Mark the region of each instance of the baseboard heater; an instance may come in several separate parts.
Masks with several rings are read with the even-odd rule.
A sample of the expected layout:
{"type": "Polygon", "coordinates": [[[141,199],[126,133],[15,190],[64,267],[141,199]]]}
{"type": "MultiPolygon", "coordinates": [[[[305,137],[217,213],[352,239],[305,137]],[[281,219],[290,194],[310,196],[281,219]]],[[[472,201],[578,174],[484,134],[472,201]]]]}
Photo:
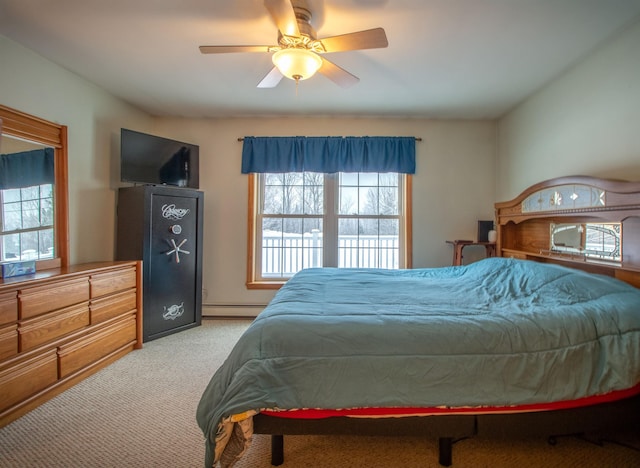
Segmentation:
{"type": "Polygon", "coordinates": [[[202,304],[202,317],[235,317],[239,318],[250,317],[256,317],[266,306],[266,304],[202,304]]]}

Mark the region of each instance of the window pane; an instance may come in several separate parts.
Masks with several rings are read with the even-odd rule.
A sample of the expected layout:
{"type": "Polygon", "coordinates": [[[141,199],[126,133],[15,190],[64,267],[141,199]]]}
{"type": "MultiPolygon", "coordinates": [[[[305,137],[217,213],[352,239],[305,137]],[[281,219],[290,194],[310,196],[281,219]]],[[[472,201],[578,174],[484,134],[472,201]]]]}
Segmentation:
{"type": "Polygon", "coordinates": [[[359,233],[360,231],[358,246],[360,253],[359,267],[368,268],[378,268],[378,232],[379,232],[377,219],[359,219],[359,233]]]}
{"type": "Polygon", "coordinates": [[[339,267],[360,268],[399,268],[399,219],[362,218],[356,219],[339,219],[339,267]]]}
{"type": "Polygon", "coordinates": [[[3,204],[3,232],[17,230],[22,228],[22,221],[21,204],[17,202],[3,204]]]}
{"type": "Polygon", "coordinates": [[[277,219],[263,219],[262,244],[262,277],[288,277],[305,268],[322,266],[322,218],[281,218],[277,219]],[[279,230],[276,230],[276,221],[279,221],[279,230]]]}
{"type": "Polygon", "coordinates": [[[362,188],[362,186],[366,186],[377,187],[378,185],[378,173],[360,173],[359,176],[359,184],[362,188]]]}
{"type": "Polygon", "coordinates": [[[399,175],[394,173],[379,174],[375,173],[363,173],[359,174],[340,174],[340,209],[339,214],[344,215],[396,215],[400,214],[398,193],[399,189],[399,175]]]}
{"type": "Polygon", "coordinates": [[[35,228],[40,226],[40,216],[39,203],[36,199],[36,201],[27,201],[23,202],[22,207],[22,215],[23,229],[35,228]]]}
{"type": "Polygon", "coordinates": [[[2,240],[2,261],[10,261],[19,259],[21,249],[20,248],[20,238],[19,234],[10,234],[1,236],[2,240]]]}
{"type": "Polygon", "coordinates": [[[302,269],[302,249],[303,245],[302,226],[302,219],[285,219],[284,226],[285,227],[283,235],[282,263],[283,267],[281,273],[288,276],[302,269]]]}
{"type": "Polygon", "coordinates": [[[288,174],[284,174],[285,178],[285,184],[288,185],[303,185],[304,183],[304,174],[302,173],[286,173],[288,174]]]}
{"type": "Polygon", "coordinates": [[[398,186],[381,186],[378,193],[379,197],[378,203],[379,209],[379,214],[384,215],[398,215],[400,212],[398,194],[398,186]]]}
{"type": "Polygon", "coordinates": [[[21,190],[22,201],[29,200],[35,200],[39,199],[39,186],[31,186],[33,187],[29,187],[23,188],[21,190]]]}
{"type": "Polygon", "coordinates": [[[324,190],[323,186],[311,186],[305,187],[304,198],[304,214],[322,214],[324,210],[324,190]]]}
{"type": "Polygon", "coordinates": [[[30,260],[38,258],[38,235],[37,231],[32,231],[30,232],[24,232],[20,233],[21,258],[21,260],[30,260]]]}
{"type": "Polygon", "coordinates": [[[379,214],[378,203],[378,187],[361,187],[359,190],[359,214],[374,215],[379,214]]]}
{"type": "Polygon", "coordinates": [[[283,190],[282,186],[265,186],[264,190],[263,205],[262,211],[266,214],[279,214],[283,213],[283,190]]]}
{"type": "Polygon", "coordinates": [[[356,173],[340,173],[339,176],[339,184],[343,186],[357,186],[358,184],[358,174],[356,173]]]}
{"type": "Polygon", "coordinates": [[[40,197],[43,198],[52,198],[53,196],[53,185],[51,184],[43,184],[45,185],[40,185],[40,197]]]}
{"type": "Polygon", "coordinates": [[[323,232],[322,219],[320,218],[303,219],[304,244],[303,255],[302,268],[319,267],[323,267],[323,232]]]}
{"type": "Polygon", "coordinates": [[[379,268],[394,269],[399,268],[400,260],[400,248],[399,225],[399,219],[381,219],[379,225],[379,268]]]}
{"type": "Polygon", "coordinates": [[[349,215],[358,213],[358,188],[354,187],[343,187],[345,186],[339,188],[339,213],[343,215],[349,215]]]}
{"type": "Polygon", "coordinates": [[[358,236],[358,220],[351,218],[349,219],[340,219],[338,223],[338,252],[339,256],[338,263],[338,267],[349,268],[358,267],[359,263],[358,236]]]}
{"type": "Polygon", "coordinates": [[[399,181],[399,175],[395,173],[379,173],[379,185],[382,187],[398,187],[399,181]]]}
{"type": "Polygon", "coordinates": [[[52,198],[45,198],[41,200],[41,226],[53,226],[54,220],[54,206],[52,198]]]}
{"type": "Polygon", "coordinates": [[[379,220],[374,218],[362,218],[358,220],[359,222],[358,230],[360,235],[370,237],[377,237],[379,233],[379,220]]]}
{"type": "Polygon", "coordinates": [[[39,231],[39,244],[40,258],[53,258],[54,254],[54,229],[45,229],[39,231]]]}
{"type": "Polygon", "coordinates": [[[44,185],[31,187],[20,189],[10,189],[2,191],[2,221],[3,219],[2,232],[26,229],[31,229],[43,226],[53,226],[54,222],[54,203],[52,195],[52,184],[46,184],[44,185]]]}
{"type": "Polygon", "coordinates": [[[380,236],[395,236],[395,237],[399,236],[399,219],[381,219],[379,222],[379,232],[380,236]]]}
{"type": "Polygon", "coordinates": [[[283,174],[274,174],[268,173],[263,175],[265,183],[265,186],[270,185],[281,185],[283,184],[284,176],[283,174]]]}
{"type": "Polygon", "coordinates": [[[279,276],[278,272],[281,272],[281,262],[282,234],[282,219],[267,218],[263,219],[262,234],[262,275],[266,277],[275,275],[279,276]]]}
{"type": "Polygon", "coordinates": [[[304,173],[304,182],[305,186],[304,191],[304,206],[303,210],[304,214],[322,214],[324,211],[324,175],[317,173],[304,173]]]}
{"type": "Polygon", "coordinates": [[[263,230],[262,237],[262,275],[265,277],[274,277],[290,276],[294,273],[302,269],[303,261],[302,255],[303,249],[302,219],[280,218],[280,231],[271,231],[263,230]]]}
{"type": "Polygon", "coordinates": [[[324,182],[324,174],[320,173],[310,172],[303,173],[304,181],[304,185],[309,186],[323,186],[324,182]]]}
{"type": "Polygon", "coordinates": [[[284,197],[284,214],[302,214],[303,202],[303,186],[287,185],[289,186],[285,186],[284,197]]]}
{"type": "Polygon", "coordinates": [[[6,203],[12,202],[16,202],[20,201],[20,189],[5,189],[7,190],[3,190],[3,195],[2,193],[3,201],[6,203]]]}

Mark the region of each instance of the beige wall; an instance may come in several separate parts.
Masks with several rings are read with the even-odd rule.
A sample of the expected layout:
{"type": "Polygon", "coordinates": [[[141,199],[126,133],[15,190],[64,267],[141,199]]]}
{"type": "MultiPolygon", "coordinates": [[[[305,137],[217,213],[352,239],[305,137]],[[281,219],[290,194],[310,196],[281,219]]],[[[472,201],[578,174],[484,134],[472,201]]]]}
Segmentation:
{"type": "MultiPolygon", "coordinates": [[[[421,137],[422,141],[417,143],[417,172],[413,180],[413,267],[430,267],[450,265],[453,248],[445,243],[446,239],[463,238],[475,239],[478,219],[493,219],[495,156],[495,123],[491,121],[440,121],[413,119],[325,118],[279,118],[263,119],[237,118],[208,120],[161,119],[156,124],[155,133],[200,145],[200,185],[205,194],[204,263],[204,313],[230,315],[251,313],[251,304],[264,305],[273,295],[273,291],[249,291],[245,288],[247,235],[247,176],[240,173],[242,143],[236,140],[244,136],[327,135],[384,135],[421,137]]],[[[479,253],[468,248],[468,258],[479,253]]]]}
{"type": "Polygon", "coordinates": [[[551,178],[570,175],[584,175],[640,181],[640,22],[637,22],[527,100],[499,121],[498,135],[497,186],[496,193],[499,200],[509,200],[534,183],[551,178]]]}
{"type": "Polygon", "coordinates": [[[0,104],[67,126],[68,134],[70,229],[70,263],[77,263],[114,259],[114,232],[115,192],[112,188],[112,173],[119,170],[113,163],[113,136],[123,126],[135,125],[149,128],[153,120],[145,114],[115,98],[94,85],[0,35],[0,104]]]}

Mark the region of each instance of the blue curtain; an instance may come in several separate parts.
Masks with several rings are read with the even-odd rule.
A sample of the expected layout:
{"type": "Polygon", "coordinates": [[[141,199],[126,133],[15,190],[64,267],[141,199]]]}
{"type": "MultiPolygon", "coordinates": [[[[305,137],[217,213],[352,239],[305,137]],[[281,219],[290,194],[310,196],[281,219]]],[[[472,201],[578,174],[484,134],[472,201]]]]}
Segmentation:
{"type": "Polygon", "coordinates": [[[7,154],[0,154],[0,190],[5,189],[11,189],[27,187],[50,183],[53,184],[55,180],[54,169],[54,148],[45,148],[36,150],[7,154]]]}
{"type": "Polygon", "coordinates": [[[345,172],[389,172],[415,174],[415,137],[244,137],[242,160],[242,173],[265,173],[310,172],[328,173],[345,172]]]}

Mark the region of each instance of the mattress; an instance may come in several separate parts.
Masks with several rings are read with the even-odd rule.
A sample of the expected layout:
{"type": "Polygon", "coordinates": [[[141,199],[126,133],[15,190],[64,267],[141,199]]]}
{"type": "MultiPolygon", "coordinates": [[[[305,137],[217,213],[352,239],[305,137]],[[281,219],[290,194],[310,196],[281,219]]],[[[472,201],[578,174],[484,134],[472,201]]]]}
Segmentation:
{"type": "Polygon", "coordinates": [[[290,279],[242,336],[221,368],[216,371],[200,400],[196,418],[207,439],[207,467],[220,457],[236,425],[260,411],[335,410],[377,408],[420,408],[481,409],[485,407],[513,408],[579,400],[636,389],[640,380],[640,290],[615,279],[548,264],[504,258],[490,258],[466,266],[411,270],[341,269],[327,268],[303,270],[290,279]]]}

